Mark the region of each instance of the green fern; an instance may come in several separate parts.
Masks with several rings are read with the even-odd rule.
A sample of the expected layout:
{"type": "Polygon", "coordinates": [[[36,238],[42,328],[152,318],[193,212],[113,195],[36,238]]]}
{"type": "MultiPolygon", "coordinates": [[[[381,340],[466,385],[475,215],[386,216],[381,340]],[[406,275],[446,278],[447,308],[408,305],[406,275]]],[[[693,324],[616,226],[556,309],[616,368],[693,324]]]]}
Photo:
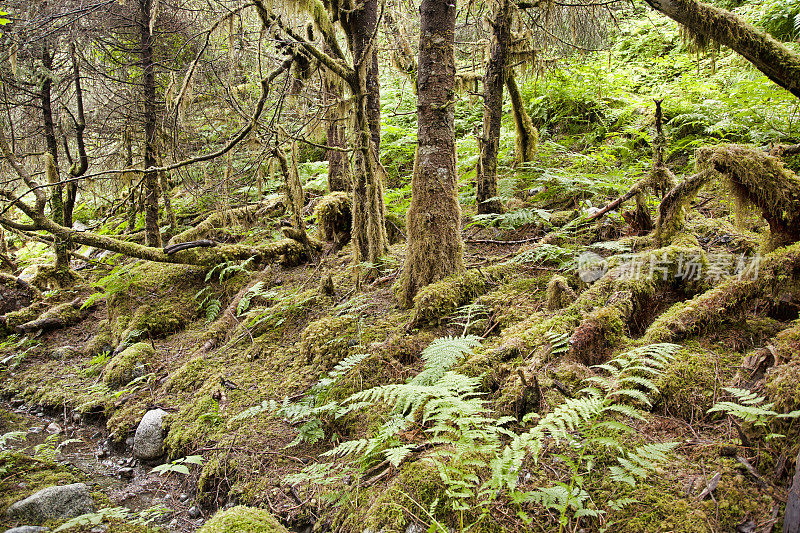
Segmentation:
{"type": "Polygon", "coordinates": [[[537,246],[523,251],[511,258],[508,262],[519,264],[553,264],[562,267],[574,256],[574,252],[558,246],[547,244],[538,244],[537,246]]]}
{"type": "MultiPolygon", "coordinates": [[[[793,411],[788,413],[779,413],[773,410],[775,403],[764,403],[766,398],[748,390],[736,388],[723,389],[734,397],[736,401],[725,401],[717,402],[707,413],[723,412],[740,419],[744,422],[758,428],[767,428],[778,420],[800,418],[800,410],[793,411]]],[[[765,437],[768,440],[784,436],[773,432],[768,432],[765,437]]]]}
{"type": "Polygon", "coordinates": [[[277,296],[277,291],[273,290],[266,290],[266,284],[262,281],[258,281],[244,293],[240,299],[236,312],[237,316],[241,316],[243,314],[249,309],[252,299],[257,297],[270,298],[277,296]]]}
{"type": "Polygon", "coordinates": [[[569,333],[559,334],[552,332],[548,332],[545,337],[550,345],[550,354],[554,356],[565,355],[569,350],[569,343],[570,335],[569,333]]]}

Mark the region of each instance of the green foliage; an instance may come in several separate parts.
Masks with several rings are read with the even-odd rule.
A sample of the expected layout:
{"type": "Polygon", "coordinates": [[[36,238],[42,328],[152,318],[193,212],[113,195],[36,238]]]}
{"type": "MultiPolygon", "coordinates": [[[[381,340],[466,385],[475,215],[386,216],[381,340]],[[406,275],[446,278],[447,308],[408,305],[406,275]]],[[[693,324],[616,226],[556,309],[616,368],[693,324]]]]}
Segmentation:
{"type": "Polygon", "coordinates": [[[162,464],[155,467],[150,471],[164,476],[173,473],[184,475],[188,475],[190,472],[189,465],[193,465],[202,466],[203,462],[203,457],[200,455],[192,455],[177,459],[169,463],[162,464]]]}
{"type": "MultiPolygon", "coordinates": [[[[461,514],[478,511],[480,515],[473,526],[485,518],[491,503],[505,490],[518,505],[535,503],[558,511],[560,527],[587,517],[596,518],[607,512],[598,506],[602,502],[590,493],[591,481],[606,477],[615,483],[633,486],[666,460],[675,443],[652,443],[631,448],[625,437],[636,432],[626,419],[644,420],[647,416],[640,406],[649,406],[648,393],[657,392],[652,378],[660,373],[680,346],[669,344],[657,344],[633,349],[597,368],[604,373],[587,379],[579,397],[569,399],[539,420],[526,432],[518,434],[505,427],[515,420],[511,417],[495,418],[479,392],[481,380],[448,370],[458,359],[478,346],[476,337],[440,338],[424,349],[425,369],[407,383],[378,386],[353,395],[345,401],[358,408],[380,404],[388,406],[395,415],[370,438],[344,442],[324,454],[329,457],[360,456],[360,462],[369,464],[379,451],[395,467],[407,459],[416,447],[398,440],[399,432],[416,426],[423,430],[427,443],[434,451],[422,458],[435,467],[445,487],[443,499],[448,510],[461,514]],[[539,462],[546,446],[570,471],[570,480],[528,491],[518,491],[519,471],[527,457],[539,462]],[[600,450],[611,450],[617,463],[610,466],[599,465],[595,454],[600,450]]],[[[632,499],[619,499],[606,502],[610,510],[631,503],[632,499]]],[[[310,467],[306,473],[309,481],[318,468],[310,467]]],[[[526,423],[540,415],[526,415],[526,423]]],[[[520,517],[530,520],[521,510],[520,517]]]]}
{"type": "Polygon", "coordinates": [[[205,311],[207,323],[213,322],[220,314],[222,307],[222,303],[214,294],[210,287],[206,286],[195,294],[194,298],[198,303],[200,309],[205,311]]]}
{"type": "Polygon", "coordinates": [[[237,316],[240,316],[247,311],[253,298],[257,297],[270,298],[277,296],[277,291],[273,290],[267,290],[266,285],[262,280],[256,283],[245,292],[240,299],[236,312],[237,316]]]}
{"type": "Polygon", "coordinates": [[[116,521],[144,526],[150,525],[173,511],[173,510],[162,505],[158,505],[136,512],[124,507],[113,507],[102,508],[95,512],[85,514],[72,518],[54,530],[54,533],[80,527],[92,527],[97,526],[105,522],[114,522],[116,521]]]}
{"type": "Polygon", "coordinates": [[[85,309],[90,307],[103,298],[107,298],[127,290],[130,286],[132,279],[131,271],[132,265],[118,265],[111,270],[108,274],[101,278],[92,285],[96,292],[89,296],[80,309],[85,309]]]}
{"type": "Polygon", "coordinates": [[[0,450],[4,450],[9,448],[9,441],[20,441],[26,439],[28,433],[24,431],[11,431],[0,435],[0,450]]]}
{"type": "Polygon", "coordinates": [[[353,409],[349,407],[344,408],[335,402],[328,401],[331,390],[348,372],[362,362],[370,354],[362,353],[349,355],[341,361],[329,372],[315,384],[311,388],[299,401],[292,401],[286,396],[281,404],[274,400],[265,400],[235,416],[233,420],[244,420],[268,412],[285,419],[292,424],[301,424],[298,430],[298,436],[286,447],[292,447],[304,442],[314,443],[324,438],[324,418],[342,416],[353,409]]]}
{"type": "Polygon", "coordinates": [[[559,334],[552,332],[548,332],[545,336],[550,346],[550,354],[557,357],[566,354],[569,350],[569,341],[570,335],[569,333],[559,334]]]}
{"type": "Polygon", "coordinates": [[[773,410],[775,403],[765,403],[765,397],[745,389],[727,387],[723,389],[734,397],[734,401],[722,401],[715,404],[707,413],[722,412],[739,419],[756,428],[761,428],[768,431],[765,436],[766,440],[783,437],[783,435],[769,431],[769,427],[779,419],[793,419],[800,418],[800,409],[787,413],[779,413],[773,410]]]}
{"type": "Polygon", "coordinates": [[[467,225],[466,227],[477,225],[485,227],[492,226],[498,227],[502,229],[516,229],[526,225],[540,223],[548,223],[550,218],[550,213],[542,209],[527,208],[498,214],[496,213],[480,214],[473,216],[473,222],[467,225]]]}

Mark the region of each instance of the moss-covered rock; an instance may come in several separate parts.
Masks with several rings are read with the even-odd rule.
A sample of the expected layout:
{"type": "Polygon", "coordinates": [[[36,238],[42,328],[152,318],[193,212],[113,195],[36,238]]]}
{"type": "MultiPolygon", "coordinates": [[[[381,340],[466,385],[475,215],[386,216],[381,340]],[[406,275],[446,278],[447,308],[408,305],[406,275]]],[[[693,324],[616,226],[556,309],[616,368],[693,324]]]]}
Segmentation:
{"type": "Polygon", "coordinates": [[[301,334],[301,353],[308,363],[326,370],[332,367],[347,356],[350,344],[354,337],[356,328],[356,324],[352,317],[348,316],[340,317],[328,316],[309,323],[301,334]]]}
{"type": "Polygon", "coordinates": [[[142,339],[163,337],[182,329],[199,314],[199,306],[193,296],[205,285],[205,268],[154,263],[142,263],[131,268],[127,273],[120,275],[120,280],[114,283],[113,290],[108,290],[107,301],[109,326],[118,344],[132,344],[142,339]]]}
{"type": "Polygon", "coordinates": [[[200,529],[198,533],[289,533],[286,528],[266,510],[243,506],[237,506],[217,513],[200,529]]]}
{"type": "Polygon", "coordinates": [[[314,215],[318,223],[318,235],[320,239],[342,243],[349,241],[352,221],[351,206],[351,201],[350,196],[345,192],[338,191],[324,196],[317,204],[314,210],[314,215]]]}
{"type": "Polygon", "coordinates": [[[715,353],[707,350],[684,349],[677,353],[675,357],[665,369],[656,382],[659,393],[658,403],[668,414],[678,416],[690,422],[703,418],[705,414],[713,405],[715,392],[722,384],[716,380],[723,378],[717,371],[719,362],[715,353]]]}
{"type": "Polygon", "coordinates": [[[105,367],[101,375],[102,381],[110,387],[115,388],[126,385],[135,379],[144,375],[147,371],[148,366],[151,365],[155,352],[153,348],[149,343],[139,342],[127,348],[110,360],[105,367]]]}

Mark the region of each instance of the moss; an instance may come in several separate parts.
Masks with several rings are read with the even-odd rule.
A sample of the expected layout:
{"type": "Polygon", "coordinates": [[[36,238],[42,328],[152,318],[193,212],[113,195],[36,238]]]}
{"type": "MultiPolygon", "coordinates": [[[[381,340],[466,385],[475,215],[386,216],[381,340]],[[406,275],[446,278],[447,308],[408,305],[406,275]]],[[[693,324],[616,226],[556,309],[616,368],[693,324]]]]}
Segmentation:
{"type": "Polygon", "coordinates": [[[108,321],[103,321],[100,325],[100,331],[83,345],[81,350],[84,355],[92,357],[101,353],[113,351],[114,340],[113,335],[108,329],[108,321]]]}
{"type": "Polygon", "coordinates": [[[361,530],[365,528],[386,533],[404,533],[408,524],[412,522],[416,515],[416,510],[421,507],[436,515],[436,509],[431,508],[436,502],[444,500],[444,487],[435,468],[423,460],[418,460],[401,466],[398,474],[386,485],[378,484],[365,491],[359,500],[357,509],[351,510],[343,525],[345,530],[361,530]]]}
{"type": "Polygon", "coordinates": [[[327,316],[312,322],[308,324],[301,334],[301,345],[300,350],[301,354],[309,364],[320,368],[323,372],[329,370],[348,355],[350,342],[354,337],[357,325],[354,319],[349,316],[340,317],[332,316],[327,316]]]}
{"type": "Polygon", "coordinates": [[[142,376],[147,372],[147,368],[152,362],[155,352],[152,346],[147,343],[141,342],[128,347],[109,361],[103,370],[101,377],[102,381],[110,387],[114,388],[126,385],[135,379],[142,376]]]}
{"type": "Polygon", "coordinates": [[[785,167],[780,160],[758,149],[737,145],[721,145],[699,149],[696,154],[697,165],[698,169],[711,169],[723,175],[731,185],[738,202],[745,204],[752,204],[759,208],[770,226],[771,235],[769,240],[765,245],[765,251],[772,251],[779,247],[796,242],[800,239],[800,177],[785,167]]]}
{"type": "Polygon", "coordinates": [[[617,344],[625,329],[625,325],[632,313],[633,307],[632,294],[629,301],[628,295],[624,294],[619,296],[619,305],[610,305],[591,311],[583,320],[570,337],[569,344],[569,353],[571,357],[588,366],[605,362],[612,347],[617,344]]]}
{"type": "Polygon", "coordinates": [[[153,263],[143,263],[130,269],[107,298],[108,320],[116,340],[120,343],[134,343],[141,339],[162,337],[180,330],[197,316],[199,309],[194,297],[197,291],[205,285],[205,268],[153,263]]]}
{"type": "Polygon", "coordinates": [[[289,533],[286,528],[266,510],[243,506],[237,506],[217,513],[200,529],[198,533],[289,533]]]}
{"type": "Polygon", "coordinates": [[[319,201],[314,209],[314,215],[318,224],[318,235],[320,239],[344,244],[349,241],[352,221],[351,206],[351,200],[349,195],[344,192],[334,192],[325,196],[319,201]]]}
{"type": "Polygon", "coordinates": [[[569,306],[576,299],[576,295],[574,291],[568,284],[565,278],[559,275],[553,275],[547,286],[546,302],[546,306],[548,310],[552,311],[569,306]]]}
{"type": "Polygon", "coordinates": [[[412,326],[418,326],[436,324],[440,323],[457,309],[485,293],[494,285],[513,273],[517,267],[509,264],[501,264],[486,268],[471,269],[461,274],[451,276],[422,288],[414,298],[414,314],[412,318],[412,326]]]}
{"type": "Polygon", "coordinates": [[[709,246],[719,246],[723,247],[732,253],[739,254],[752,255],[757,252],[761,244],[761,237],[755,233],[742,228],[738,228],[730,222],[723,218],[711,218],[701,216],[686,221],[686,231],[697,236],[700,243],[709,246]]]}
{"type": "Polygon", "coordinates": [[[707,350],[684,349],[679,352],[656,381],[656,385],[659,391],[657,405],[663,408],[668,414],[681,417],[691,423],[703,418],[708,409],[712,407],[715,400],[715,394],[723,385],[723,375],[718,373],[719,365],[724,363],[716,360],[718,356],[714,352],[707,350]]]}
{"type": "Polygon", "coordinates": [[[0,477],[0,525],[9,525],[4,522],[6,510],[10,505],[31,495],[48,486],[70,484],[85,481],[65,467],[43,459],[31,457],[20,453],[3,450],[0,454],[0,471],[4,473],[0,477]]]}
{"type": "Polygon", "coordinates": [[[566,210],[564,211],[557,211],[553,212],[548,220],[552,225],[556,227],[560,227],[565,225],[578,217],[579,213],[577,210],[566,210]]]}

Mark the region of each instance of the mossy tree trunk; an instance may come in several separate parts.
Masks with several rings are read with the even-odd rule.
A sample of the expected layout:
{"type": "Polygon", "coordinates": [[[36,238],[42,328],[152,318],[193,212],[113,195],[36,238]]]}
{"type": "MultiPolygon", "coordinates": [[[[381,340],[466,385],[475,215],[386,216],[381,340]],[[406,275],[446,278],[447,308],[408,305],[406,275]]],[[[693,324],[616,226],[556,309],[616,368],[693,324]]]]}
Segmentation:
{"type": "Polygon", "coordinates": [[[666,15],[686,27],[693,33],[707,37],[721,44],[729,47],[740,54],[774,82],[800,98],[800,55],[790,50],[769,35],[757,29],[730,12],[696,0],[645,0],[652,8],[666,15]]]}
{"type": "Polygon", "coordinates": [[[378,76],[378,61],[376,44],[373,40],[378,20],[378,0],[367,0],[351,12],[344,12],[341,20],[353,55],[354,75],[351,84],[352,91],[357,97],[355,107],[356,129],[355,178],[353,184],[353,213],[352,238],[354,249],[354,264],[365,262],[376,265],[388,249],[388,240],[385,227],[385,206],[383,196],[384,186],[378,160],[380,144],[380,90],[378,76]]]}
{"type": "Polygon", "coordinates": [[[502,204],[497,198],[497,163],[502,114],[503,94],[507,70],[508,49],[511,37],[511,13],[510,0],[501,0],[495,6],[493,15],[494,19],[489,21],[492,28],[491,49],[484,81],[483,136],[480,143],[480,161],[476,178],[477,184],[476,197],[478,214],[503,212],[502,204]]]}
{"type": "Polygon", "coordinates": [[[516,132],[515,154],[517,162],[520,163],[531,161],[534,157],[538,142],[538,130],[534,125],[526,109],[514,75],[511,70],[506,77],[506,86],[509,92],[516,132]]]}
{"type": "MultiPolygon", "coordinates": [[[[153,38],[151,32],[152,0],[139,0],[140,16],[139,22],[141,66],[143,70],[142,87],[143,94],[144,148],[144,165],[145,169],[156,167],[156,138],[157,118],[155,68],[153,53],[153,38]]],[[[147,172],[144,179],[145,195],[144,207],[145,217],[146,242],[149,247],[161,247],[162,243],[159,225],[158,203],[159,193],[158,172],[147,172]]]]}
{"type": "MultiPolygon", "coordinates": [[[[346,136],[345,117],[338,110],[337,102],[343,99],[343,89],[341,80],[335,79],[330,79],[326,77],[324,83],[324,94],[325,102],[329,107],[326,116],[327,123],[326,134],[326,145],[333,147],[346,148],[346,136]]],[[[328,164],[328,188],[330,192],[343,191],[350,191],[352,187],[348,156],[347,152],[333,149],[329,149],[326,153],[328,164]]]]}
{"type": "Polygon", "coordinates": [[[456,169],[454,118],[455,61],[454,56],[454,35],[456,8],[454,3],[431,0],[423,0],[421,7],[421,30],[419,43],[418,92],[418,145],[412,184],[412,202],[407,214],[407,255],[398,296],[402,305],[410,306],[416,293],[420,288],[451,274],[463,271],[463,244],[460,231],[460,208],[457,196],[458,183],[456,169]]]}

